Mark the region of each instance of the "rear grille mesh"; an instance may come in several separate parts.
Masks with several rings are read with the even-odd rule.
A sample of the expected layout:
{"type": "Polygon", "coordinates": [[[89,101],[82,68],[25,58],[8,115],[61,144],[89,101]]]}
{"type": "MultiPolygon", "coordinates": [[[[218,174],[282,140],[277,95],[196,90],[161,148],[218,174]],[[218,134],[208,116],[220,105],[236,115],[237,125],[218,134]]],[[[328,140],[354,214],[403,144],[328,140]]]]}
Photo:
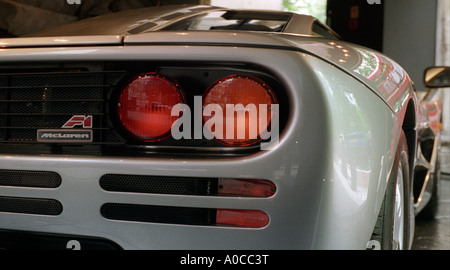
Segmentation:
{"type": "MultiPolygon", "coordinates": [[[[205,196],[212,196],[217,195],[218,187],[218,178],[175,177],[157,176],[133,175],[108,174],[101,177],[100,181],[100,185],[104,190],[112,192],[125,192],[155,194],[178,195],[205,196]]],[[[150,223],[182,224],[187,225],[215,225],[217,209],[164,206],[113,203],[106,203],[101,208],[101,213],[103,217],[112,220],[130,221],[150,223]]]]}
{"type": "Polygon", "coordinates": [[[63,210],[62,204],[56,200],[48,199],[27,198],[11,197],[6,197],[0,196],[0,212],[16,213],[41,215],[56,216],[61,214],[63,210]]]}
{"type": "Polygon", "coordinates": [[[217,194],[218,186],[218,178],[205,178],[183,177],[148,176],[128,175],[109,174],[101,177],[100,181],[100,185],[104,190],[114,192],[123,192],[146,193],[160,194],[183,195],[206,195],[217,194]]]}
{"type": "Polygon", "coordinates": [[[0,186],[26,187],[37,188],[58,188],[61,184],[61,178],[59,174],[52,172],[25,171],[4,170],[0,170],[0,186]]]}
{"type": "MultiPolygon", "coordinates": [[[[108,143],[107,139],[115,136],[108,134],[109,127],[105,118],[106,112],[106,102],[114,87],[125,75],[126,71],[94,71],[72,70],[61,70],[63,71],[16,73],[0,73],[0,143],[37,143],[37,129],[60,129],[73,115],[94,115],[94,127],[95,135],[93,144],[99,144],[108,143]]],[[[116,143],[121,140],[115,138],[116,143]]]]}
{"type": "Polygon", "coordinates": [[[212,209],[200,208],[176,207],[145,205],[125,204],[111,203],[107,203],[102,206],[101,211],[102,216],[108,219],[115,220],[154,223],[179,224],[186,225],[213,225],[216,221],[216,210],[212,209]]]}

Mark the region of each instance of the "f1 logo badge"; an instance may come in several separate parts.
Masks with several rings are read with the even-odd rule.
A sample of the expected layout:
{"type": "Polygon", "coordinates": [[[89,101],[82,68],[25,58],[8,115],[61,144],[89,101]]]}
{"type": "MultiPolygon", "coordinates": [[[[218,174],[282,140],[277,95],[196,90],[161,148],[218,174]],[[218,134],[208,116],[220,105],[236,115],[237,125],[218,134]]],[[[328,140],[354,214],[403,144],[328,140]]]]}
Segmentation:
{"type": "Polygon", "coordinates": [[[91,115],[86,116],[84,115],[75,115],[62,126],[62,128],[73,128],[79,126],[83,128],[88,128],[88,129],[93,127],[93,116],[91,115]]]}

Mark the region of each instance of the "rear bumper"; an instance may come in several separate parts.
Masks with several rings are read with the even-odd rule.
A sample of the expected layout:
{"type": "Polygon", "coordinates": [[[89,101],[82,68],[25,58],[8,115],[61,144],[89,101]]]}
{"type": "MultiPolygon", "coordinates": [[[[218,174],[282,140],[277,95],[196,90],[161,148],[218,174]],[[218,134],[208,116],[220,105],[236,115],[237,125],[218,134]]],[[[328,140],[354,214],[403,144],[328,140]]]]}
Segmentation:
{"type": "MultiPolygon", "coordinates": [[[[290,155],[280,155],[288,150],[277,149],[263,152],[252,157],[214,160],[146,158],[101,158],[58,156],[0,156],[0,163],[3,170],[50,171],[61,176],[61,184],[56,188],[40,188],[9,186],[0,186],[0,197],[9,198],[28,198],[58,201],[61,205],[63,211],[54,213],[39,212],[35,213],[24,213],[13,209],[0,213],[0,229],[7,230],[68,235],[79,236],[107,239],[126,249],[244,249],[311,248],[312,240],[309,233],[313,230],[316,194],[313,182],[297,179],[299,166],[290,164],[290,155]],[[250,198],[155,194],[143,194],[124,192],[110,192],[103,190],[99,183],[102,176],[108,174],[143,175],[159,176],[240,178],[249,179],[269,179],[277,185],[277,193],[272,198],[250,198]],[[266,212],[270,218],[269,225],[261,229],[238,228],[219,226],[201,226],[110,220],[101,215],[101,207],[108,203],[197,208],[260,210],[266,212]],[[305,230],[298,230],[299,226],[305,230]]],[[[307,179],[320,179],[321,175],[316,175],[316,167],[307,179]]],[[[284,148],[282,143],[279,148],[284,148]]]]}

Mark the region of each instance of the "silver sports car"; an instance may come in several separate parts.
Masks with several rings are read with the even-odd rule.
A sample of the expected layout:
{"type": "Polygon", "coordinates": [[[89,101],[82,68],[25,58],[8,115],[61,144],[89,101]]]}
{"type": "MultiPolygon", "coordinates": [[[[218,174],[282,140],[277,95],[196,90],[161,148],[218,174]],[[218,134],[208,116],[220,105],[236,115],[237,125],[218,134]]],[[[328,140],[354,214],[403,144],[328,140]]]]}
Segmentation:
{"type": "Polygon", "coordinates": [[[421,101],[417,97],[414,84],[399,65],[379,52],[345,42],[333,31],[313,17],[278,11],[235,10],[206,6],[167,6],[127,11],[93,18],[25,37],[0,40],[0,249],[200,249],[204,250],[347,249],[407,249],[411,247],[415,215],[431,218],[436,210],[439,173],[438,155],[441,107],[439,87],[449,83],[449,69],[441,66],[429,69],[425,76],[433,88],[421,101]]]}

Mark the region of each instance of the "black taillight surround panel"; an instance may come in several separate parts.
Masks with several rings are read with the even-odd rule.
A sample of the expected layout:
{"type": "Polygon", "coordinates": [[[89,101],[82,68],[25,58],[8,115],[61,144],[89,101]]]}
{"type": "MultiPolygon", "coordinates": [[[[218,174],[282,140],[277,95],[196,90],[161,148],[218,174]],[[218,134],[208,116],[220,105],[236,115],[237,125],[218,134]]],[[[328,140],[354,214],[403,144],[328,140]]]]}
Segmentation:
{"type": "MultiPolygon", "coordinates": [[[[267,71],[258,66],[233,63],[162,63],[142,63],[141,69],[136,69],[136,64],[134,61],[134,72],[130,73],[130,77],[150,71],[160,73],[169,76],[177,81],[181,86],[186,96],[187,104],[194,112],[194,97],[203,95],[210,86],[217,81],[225,77],[236,74],[243,75],[249,75],[260,79],[267,83],[273,90],[279,102],[280,114],[280,133],[286,125],[289,109],[289,102],[283,84],[267,71]]],[[[260,150],[260,143],[246,147],[228,147],[214,140],[200,139],[195,139],[192,133],[192,139],[175,140],[171,137],[163,141],[147,143],[133,139],[133,137],[128,135],[126,131],[121,130],[121,135],[127,140],[128,146],[134,149],[138,148],[153,151],[158,147],[164,151],[173,151],[177,146],[182,153],[190,148],[195,148],[196,152],[204,150],[207,152],[216,149],[232,149],[236,152],[254,152],[260,150]],[[170,147],[169,149],[163,147],[170,147]]],[[[109,108],[112,113],[115,109],[117,97],[120,93],[120,86],[119,91],[112,96],[109,108]]],[[[117,117],[111,117],[116,127],[119,121],[117,117]]],[[[194,127],[190,128],[193,132],[194,127]]],[[[192,125],[194,121],[192,118],[192,125]]]]}
{"type": "Polygon", "coordinates": [[[278,99],[280,111],[280,134],[286,125],[289,114],[289,101],[283,83],[265,69],[259,66],[241,63],[183,62],[122,61],[115,62],[21,63],[4,63],[0,65],[0,153],[43,154],[103,155],[107,156],[124,155],[137,156],[158,153],[202,154],[223,156],[224,154],[237,155],[253,153],[260,151],[259,144],[246,147],[228,147],[213,140],[202,139],[176,140],[170,137],[160,142],[142,142],[128,135],[120,125],[117,113],[117,99],[129,79],[143,73],[156,72],[169,76],[179,83],[185,93],[188,106],[193,110],[194,96],[202,96],[209,86],[218,80],[227,76],[237,74],[253,76],[262,80],[271,87],[278,99]],[[60,128],[62,124],[75,114],[94,114],[93,143],[42,143],[35,140],[34,135],[37,129],[48,128],[60,128]],[[11,84],[17,76],[35,76],[37,81],[22,85],[11,84]],[[39,99],[49,89],[53,89],[53,95],[64,101],[39,99]],[[21,123],[14,126],[14,118],[36,120],[31,127],[21,123]],[[36,105],[37,110],[27,115],[28,106],[36,105]],[[11,109],[19,104],[19,114],[11,113],[11,109]],[[83,76],[89,76],[94,81],[86,83],[83,76]],[[74,106],[73,113],[69,106],[66,112],[65,103],[74,106]],[[41,114],[44,108],[50,110],[48,115],[41,114]],[[82,112],[83,105],[91,110],[82,112]],[[19,100],[10,100],[16,95],[19,100]],[[17,133],[20,138],[11,138],[17,133]],[[25,91],[25,96],[21,97],[21,91],[25,91]],[[92,96],[89,91],[97,91],[92,96]],[[65,106],[56,108],[56,104],[65,106]],[[92,102],[89,106],[85,102],[92,102]]]}

